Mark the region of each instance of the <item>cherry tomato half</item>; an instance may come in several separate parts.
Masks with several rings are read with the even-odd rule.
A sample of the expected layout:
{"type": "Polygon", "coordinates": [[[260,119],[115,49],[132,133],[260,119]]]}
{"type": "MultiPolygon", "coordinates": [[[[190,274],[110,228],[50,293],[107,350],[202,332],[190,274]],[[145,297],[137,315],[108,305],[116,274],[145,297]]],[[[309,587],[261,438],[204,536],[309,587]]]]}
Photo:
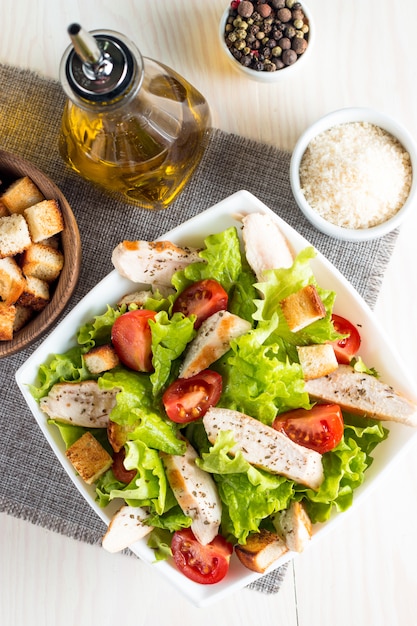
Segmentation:
{"type": "Polygon", "coordinates": [[[342,439],[344,428],[343,416],[340,407],[335,404],[317,404],[311,410],[303,409],[297,409],[290,411],[275,418],[273,425],[275,429],[284,433],[294,442],[305,447],[315,450],[321,454],[333,449],[342,439]]]}
{"type": "Polygon", "coordinates": [[[227,309],[228,299],[228,294],[218,282],[212,279],[205,279],[192,284],[181,293],[176,300],[173,306],[173,313],[178,312],[182,313],[187,317],[193,314],[197,316],[194,326],[197,330],[201,326],[202,322],[216,312],[227,309]]]}
{"type": "Polygon", "coordinates": [[[177,423],[187,423],[201,418],[211,406],[215,406],[219,400],[222,392],[222,376],[216,372],[207,369],[189,378],[180,378],[174,381],[166,390],[163,395],[162,400],[167,414],[170,419],[177,423]]]}
{"type": "Polygon", "coordinates": [[[125,453],[124,447],[119,450],[119,451],[113,454],[113,461],[112,470],[115,477],[118,481],[127,484],[133,480],[137,473],[136,469],[131,470],[127,470],[124,465],[125,453]]]}
{"type": "Polygon", "coordinates": [[[147,372],[152,371],[151,330],[149,324],[149,320],[155,318],[156,312],[139,308],[138,310],[128,311],[117,318],[112,327],[111,340],[115,350],[121,362],[126,366],[135,371],[147,372]]]}
{"type": "Polygon", "coordinates": [[[344,318],[333,313],[332,319],[335,330],[339,333],[349,335],[341,340],[337,340],[332,343],[338,363],[345,364],[349,364],[351,360],[355,355],[359,349],[361,342],[361,338],[359,332],[353,324],[344,318]]]}
{"type": "Polygon", "coordinates": [[[203,545],[198,542],[191,530],[187,528],[175,532],[172,539],[171,548],[174,560],[179,570],[188,578],[200,584],[213,584],[222,580],[228,572],[230,559],[233,549],[232,545],[225,540],[221,535],[217,535],[213,541],[207,545],[203,545]]]}

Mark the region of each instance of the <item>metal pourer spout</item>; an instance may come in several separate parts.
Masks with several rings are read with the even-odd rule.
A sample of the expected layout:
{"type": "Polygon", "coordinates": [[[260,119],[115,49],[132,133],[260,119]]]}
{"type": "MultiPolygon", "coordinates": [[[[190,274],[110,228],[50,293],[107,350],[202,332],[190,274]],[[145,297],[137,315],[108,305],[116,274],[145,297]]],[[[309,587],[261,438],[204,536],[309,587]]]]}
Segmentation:
{"type": "Polygon", "coordinates": [[[100,48],[95,37],[94,37],[79,24],[73,23],[68,28],[68,33],[71,39],[75,52],[83,64],[83,70],[86,76],[90,80],[98,80],[103,79],[110,75],[113,69],[113,62],[109,55],[104,53],[100,48]]]}

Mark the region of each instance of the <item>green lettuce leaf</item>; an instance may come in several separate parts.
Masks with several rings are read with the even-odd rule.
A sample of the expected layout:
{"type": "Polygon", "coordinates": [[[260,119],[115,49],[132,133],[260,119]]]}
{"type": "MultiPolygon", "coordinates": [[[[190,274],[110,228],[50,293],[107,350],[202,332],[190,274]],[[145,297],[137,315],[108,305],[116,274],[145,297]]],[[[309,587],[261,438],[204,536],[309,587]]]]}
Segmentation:
{"type": "Polygon", "coordinates": [[[121,426],[126,435],[126,439],[133,440],[140,440],[148,446],[157,450],[161,450],[170,454],[184,454],[186,444],[177,437],[177,426],[167,418],[155,407],[153,402],[152,385],[147,375],[123,369],[116,369],[105,373],[98,381],[101,388],[107,389],[120,388],[116,396],[116,405],[111,412],[110,417],[112,421],[121,426]]]}
{"type": "Polygon", "coordinates": [[[109,494],[109,499],[122,498],[130,505],[136,507],[147,506],[160,515],[165,511],[167,497],[167,493],[169,488],[162,462],[157,451],[150,448],[140,440],[130,441],[125,445],[126,453],[124,464],[127,470],[137,469],[137,476],[127,485],[121,489],[113,488],[109,494]]]}
{"type": "Polygon", "coordinates": [[[231,227],[220,233],[211,235],[204,240],[205,248],[199,253],[203,261],[190,264],[183,270],[176,272],[173,277],[172,283],[179,294],[182,291],[189,285],[194,282],[209,278],[213,279],[219,282],[228,293],[233,285],[237,282],[242,271],[242,258],[240,248],[240,241],[235,227],[231,227]]]}
{"type": "Polygon", "coordinates": [[[356,418],[350,415],[345,417],[345,426],[344,437],[335,449],[323,455],[324,481],[317,492],[297,485],[296,491],[303,494],[306,508],[313,523],[327,521],[333,511],[342,512],[348,509],[352,505],[354,492],[364,481],[366,471],[373,461],[371,454],[375,447],[388,437],[388,431],[380,422],[363,418],[356,418]]]}
{"type": "Polygon", "coordinates": [[[223,390],[219,405],[225,407],[234,409],[258,419],[264,423],[271,425],[277,414],[297,407],[310,408],[309,397],[305,390],[305,385],[301,367],[298,362],[291,363],[283,347],[283,343],[277,338],[276,343],[269,345],[268,340],[270,334],[274,332],[274,324],[267,327],[256,329],[240,337],[232,342],[231,349],[224,358],[219,361],[217,367],[223,378],[223,390]]]}
{"type": "Polygon", "coordinates": [[[264,297],[256,302],[257,309],[253,317],[261,324],[272,320],[274,315],[278,315],[278,323],[274,332],[268,341],[273,342],[278,337],[293,346],[306,345],[313,343],[323,343],[329,340],[339,339],[340,335],[335,332],[331,319],[335,296],[335,292],[322,289],[317,283],[311,268],[310,261],[317,255],[312,247],[307,247],[298,254],[291,267],[274,270],[269,270],[264,273],[266,281],[255,285],[264,297]],[[289,328],[281,309],[280,302],[291,294],[295,293],[309,284],[315,285],[326,310],[326,316],[322,319],[316,321],[297,332],[292,332],[289,328]]]}
{"type": "Polygon", "coordinates": [[[86,349],[90,349],[95,346],[110,343],[112,326],[116,319],[126,311],[126,307],[124,306],[119,309],[113,308],[108,305],[105,313],[96,316],[90,321],[83,325],[78,332],[77,338],[79,345],[83,345],[86,349]]]}
{"type": "Polygon", "coordinates": [[[154,371],[150,377],[153,389],[153,395],[156,396],[161,392],[169,379],[174,362],[183,352],[187,345],[194,337],[196,333],[194,329],[193,320],[177,312],[169,319],[166,311],[161,311],[156,316],[155,320],[150,320],[150,324],[152,336],[152,363],[154,367],[154,371]]]}

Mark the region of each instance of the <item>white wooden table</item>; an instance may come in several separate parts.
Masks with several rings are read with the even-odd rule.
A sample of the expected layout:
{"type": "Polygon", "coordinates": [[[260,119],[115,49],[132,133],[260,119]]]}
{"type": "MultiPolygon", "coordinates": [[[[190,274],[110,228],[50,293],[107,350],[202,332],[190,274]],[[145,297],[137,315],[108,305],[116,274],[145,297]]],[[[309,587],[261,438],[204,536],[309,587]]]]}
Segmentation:
{"type": "MultiPolygon", "coordinates": [[[[246,589],[207,609],[196,609],[184,601],[156,572],[138,561],[62,537],[21,520],[0,515],[0,623],[5,626],[73,626],[122,624],[126,626],[198,624],[204,626],[220,623],[230,626],[276,625],[295,626],[417,626],[417,449],[411,448],[353,515],[348,513],[332,533],[292,562],[279,595],[268,596],[246,589]]],[[[86,29],[105,28],[123,32],[137,43],[143,54],[158,59],[181,73],[206,96],[211,106],[213,126],[291,150],[301,132],[318,117],[337,108],[352,105],[371,106],[393,115],[417,137],[417,42],[414,0],[396,3],[385,0],[352,1],[340,0],[308,0],[317,26],[316,48],[308,69],[289,82],[270,86],[246,81],[233,72],[223,58],[217,38],[218,21],[227,3],[223,0],[198,1],[194,0],[121,0],[115,3],[108,0],[2,0],[0,4],[0,62],[37,70],[44,75],[57,79],[61,56],[69,41],[65,30],[71,22],[80,22],[86,29]]],[[[417,321],[416,257],[417,210],[402,230],[383,283],[376,312],[416,380],[417,321]]]]}

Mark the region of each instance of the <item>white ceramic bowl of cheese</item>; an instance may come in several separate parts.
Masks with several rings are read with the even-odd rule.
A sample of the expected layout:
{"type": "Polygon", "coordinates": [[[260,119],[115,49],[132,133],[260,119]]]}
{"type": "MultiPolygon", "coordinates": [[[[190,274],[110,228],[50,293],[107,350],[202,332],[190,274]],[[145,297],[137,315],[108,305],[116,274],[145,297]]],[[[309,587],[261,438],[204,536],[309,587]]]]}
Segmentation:
{"type": "MultiPolygon", "coordinates": [[[[417,146],[409,132],[400,124],[388,115],[369,108],[355,107],[337,110],[324,116],[314,123],[302,134],[297,142],[292,155],[290,167],[290,179],[293,195],[300,209],[305,216],[317,229],[331,237],[351,241],[364,241],[380,237],[399,227],[413,207],[417,192],[417,146]],[[310,178],[309,202],[303,189],[300,167],[307,148],[319,135],[342,125],[356,122],[373,125],[387,132],[400,143],[409,156],[411,168],[411,183],[405,200],[394,214],[379,223],[371,226],[358,225],[341,226],[338,220],[342,213],[338,208],[337,200],[328,189],[319,189],[323,184],[323,178],[332,181],[332,173],[329,166],[323,177],[320,173],[318,179],[310,178]],[[333,213],[329,219],[326,212],[314,205],[315,199],[320,196],[320,202],[332,203],[333,213]],[[310,191],[316,183],[317,189],[310,191]],[[314,198],[310,205],[313,192],[314,198]]],[[[335,152],[335,159],[340,161],[335,166],[340,174],[345,167],[349,176],[355,166],[350,158],[342,152],[335,152]]],[[[379,187],[377,181],[379,175],[381,183],[386,184],[386,179],[381,178],[381,168],[375,167],[372,175],[375,179],[375,186],[379,187]]],[[[363,206],[359,212],[365,222],[363,206]]],[[[337,187],[338,198],[342,192],[340,185],[337,187]]],[[[371,171],[362,179],[369,180],[371,171]]],[[[369,189],[361,188],[365,196],[369,189]]],[[[353,192],[346,187],[346,194],[353,192]]],[[[364,144],[363,157],[367,148],[364,144]]],[[[354,191],[359,193],[359,187],[354,191]]]]}

